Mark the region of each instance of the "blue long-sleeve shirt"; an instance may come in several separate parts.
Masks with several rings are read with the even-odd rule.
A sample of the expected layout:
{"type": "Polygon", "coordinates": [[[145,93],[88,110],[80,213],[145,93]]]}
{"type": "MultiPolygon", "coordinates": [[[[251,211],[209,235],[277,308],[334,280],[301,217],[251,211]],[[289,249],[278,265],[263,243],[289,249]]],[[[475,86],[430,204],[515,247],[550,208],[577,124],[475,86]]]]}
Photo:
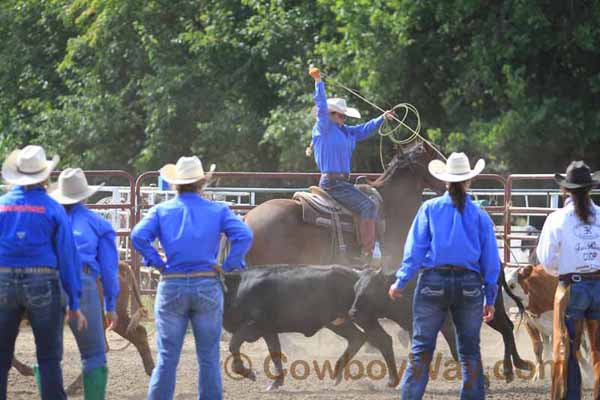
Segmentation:
{"type": "Polygon", "coordinates": [[[49,196],[43,186],[35,186],[27,189],[17,185],[7,193],[0,197],[0,266],[12,268],[43,267],[58,269],[62,285],[69,298],[69,308],[74,311],[79,310],[79,301],[81,294],[81,262],[78,255],[69,221],[64,208],[49,196]]]}
{"type": "Polygon", "coordinates": [[[422,268],[433,268],[437,266],[448,265],[461,266],[480,273],[483,278],[486,304],[493,305],[497,294],[497,282],[501,265],[499,257],[493,222],[487,213],[475,205],[468,195],[462,215],[455,207],[450,196],[446,191],[444,195],[427,201],[420,208],[411,227],[406,241],[403,261],[397,273],[396,288],[403,288],[415,275],[422,268]]]}
{"type": "Polygon", "coordinates": [[[105,302],[105,308],[107,312],[115,311],[116,303],[119,292],[118,267],[119,257],[115,241],[116,234],[111,224],[96,213],[88,209],[82,204],[76,204],[69,209],[68,215],[72,228],[75,241],[82,264],[88,266],[95,278],[100,276],[102,283],[105,302]]]}
{"type": "Polygon", "coordinates": [[[252,244],[252,233],[246,224],[231,211],[227,205],[207,200],[195,193],[182,193],[173,199],[154,206],[144,218],[136,225],[131,235],[133,246],[143,255],[145,264],[162,269],[162,273],[185,273],[207,271],[213,271],[213,267],[217,262],[221,233],[227,236],[231,244],[230,253],[221,267],[226,271],[244,267],[244,257],[252,244]],[[160,241],[166,256],[166,261],[162,259],[152,244],[157,237],[160,241]]]}
{"type": "Polygon", "coordinates": [[[352,154],[356,146],[356,142],[364,140],[370,136],[380,127],[384,120],[383,116],[371,120],[365,123],[352,126],[346,125],[340,126],[330,119],[329,114],[324,82],[316,83],[315,88],[314,99],[317,111],[317,121],[314,126],[312,132],[312,138],[315,160],[319,169],[323,173],[350,173],[351,169],[352,154]]]}

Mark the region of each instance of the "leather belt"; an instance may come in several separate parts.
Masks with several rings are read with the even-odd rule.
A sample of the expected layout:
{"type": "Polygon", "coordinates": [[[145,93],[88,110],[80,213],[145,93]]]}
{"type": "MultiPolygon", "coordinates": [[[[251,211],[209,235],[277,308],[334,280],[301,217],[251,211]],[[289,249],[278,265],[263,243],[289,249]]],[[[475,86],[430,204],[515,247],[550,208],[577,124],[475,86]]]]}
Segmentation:
{"type": "Polygon", "coordinates": [[[4,267],[0,267],[0,273],[14,273],[37,274],[51,274],[58,275],[58,270],[53,268],[47,267],[32,267],[18,268],[4,267]]]}
{"type": "Polygon", "coordinates": [[[441,265],[430,269],[426,269],[426,271],[445,271],[462,272],[460,273],[467,272],[471,272],[473,271],[469,269],[461,266],[447,265],[441,265]]]}
{"type": "Polygon", "coordinates": [[[211,277],[215,278],[218,274],[217,272],[209,271],[200,271],[202,272],[182,273],[176,273],[162,274],[160,278],[161,280],[180,279],[194,278],[203,277],[211,277]]]}
{"type": "Polygon", "coordinates": [[[582,273],[571,273],[560,275],[558,279],[561,282],[576,283],[581,281],[594,280],[600,280],[600,271],[592,271],[594,272],[582,273]]]}
{"type": "Polygon", "coordinates": [[[350,177],[349,174],[339,173],[324,173],[320,176],[323,178],[331,180],[349,180],[350,177]]]}

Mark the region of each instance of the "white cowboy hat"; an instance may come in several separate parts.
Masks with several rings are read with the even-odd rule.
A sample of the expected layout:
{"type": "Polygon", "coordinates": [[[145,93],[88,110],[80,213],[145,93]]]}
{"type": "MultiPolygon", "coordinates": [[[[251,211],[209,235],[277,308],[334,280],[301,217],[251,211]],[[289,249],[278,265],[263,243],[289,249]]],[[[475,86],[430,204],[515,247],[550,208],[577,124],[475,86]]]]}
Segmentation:
{"type": "Polygon", "coordinates": [[[55,155],[51,160],[47,160],[45,152],[41,146],[33,145],[29,145],[20,150],[18,149],[9,154],[2,166],[2,176],[4,180],[10,184],[22,186],[33,185],[43,182],[48,178],[60,160],[59,156],[55,155]]]}
{"type": "Polygon", "coordinates": [[[479,159],[473,169],[471,169],[469,159],[463,152],[459,153],[452,153],[445,164],[440,160],[433,160],[429,163],[428,167],[430,174],[439,180],[446,182],[461,182],[469,180],[480,174],[485,167],[485,160],[479,159]]]}
{"type": "MultiPolygon", "coordinates": [[[[361,114],[356,108],[348,107],[346,103],[345,99],[339,98],[327,98],[328,112],[335,112],[340,113],[352,118],[361,118],[361,114]]],[[[312,110],[313,113],[316,117],[316,105],[312,110]]]]}
{"type": "Polygon", "coordinates": [[[78,203],[90,197],[100,190],[104,183],[97,186],[89,186],[84,172],[79,168],[67,168],[59,174],[58,184],[50,190],[50,196],[54,198],[59,203],[65,205],[69,205],[78,203]]]}
{"type": "Polygon", "coordinates": [[[191,157],[180,157],[176,164],[168,164],[160,169],[160,175],[163,180],[174,185],[184,185],[193,183],[205,178],[209,178],[211,173],[215,170],[215,164],[212,164],[208,174],[205,174],[201,160],[196,155],[191,157]]]}

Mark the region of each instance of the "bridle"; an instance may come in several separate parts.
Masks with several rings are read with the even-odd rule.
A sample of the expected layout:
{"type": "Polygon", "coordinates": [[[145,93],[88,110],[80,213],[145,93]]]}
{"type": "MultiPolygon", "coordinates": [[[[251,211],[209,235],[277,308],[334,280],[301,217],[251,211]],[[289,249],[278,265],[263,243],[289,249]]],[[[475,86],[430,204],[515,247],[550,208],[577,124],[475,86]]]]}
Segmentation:
{"type": "Polygon", "coordinates": [[[426,143],[421,141],[414,141],[410,146],[408,150],[402,146],[398,145],[396,153],[385,169],[382,175],[374,181],[370,182],[370,185],[377,188],[386,185],[399,169],[408,168],[412,174],[416,174],[418,168],[426,169],[427,168],[418,161],[421,155],[427,152],[426,143]]]}

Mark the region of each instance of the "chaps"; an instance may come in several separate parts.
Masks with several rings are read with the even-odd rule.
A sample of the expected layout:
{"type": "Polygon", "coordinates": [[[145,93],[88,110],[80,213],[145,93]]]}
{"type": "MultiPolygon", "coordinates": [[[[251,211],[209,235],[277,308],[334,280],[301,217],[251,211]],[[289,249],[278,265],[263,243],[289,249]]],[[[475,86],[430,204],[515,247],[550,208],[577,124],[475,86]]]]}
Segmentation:
{"type": "Polygon", "coordinates": [[[590,344],[591,358],[592,363],[593,367],[594,376],[593,399],[598,400],[600,393],[600,321],[594,320],[586,320],[586,325],[590,344]]]}
{"type": "Polygon", "coordinates": [[[554,301],[553,330],[553,354],[551,396],[551,400],[566,400],[567,384],[568,362],[570,347],[570,342],[565,320],[565,312],[569,302],[570,296],[570,285],[559,284],[556,289],[554,301]]]}

